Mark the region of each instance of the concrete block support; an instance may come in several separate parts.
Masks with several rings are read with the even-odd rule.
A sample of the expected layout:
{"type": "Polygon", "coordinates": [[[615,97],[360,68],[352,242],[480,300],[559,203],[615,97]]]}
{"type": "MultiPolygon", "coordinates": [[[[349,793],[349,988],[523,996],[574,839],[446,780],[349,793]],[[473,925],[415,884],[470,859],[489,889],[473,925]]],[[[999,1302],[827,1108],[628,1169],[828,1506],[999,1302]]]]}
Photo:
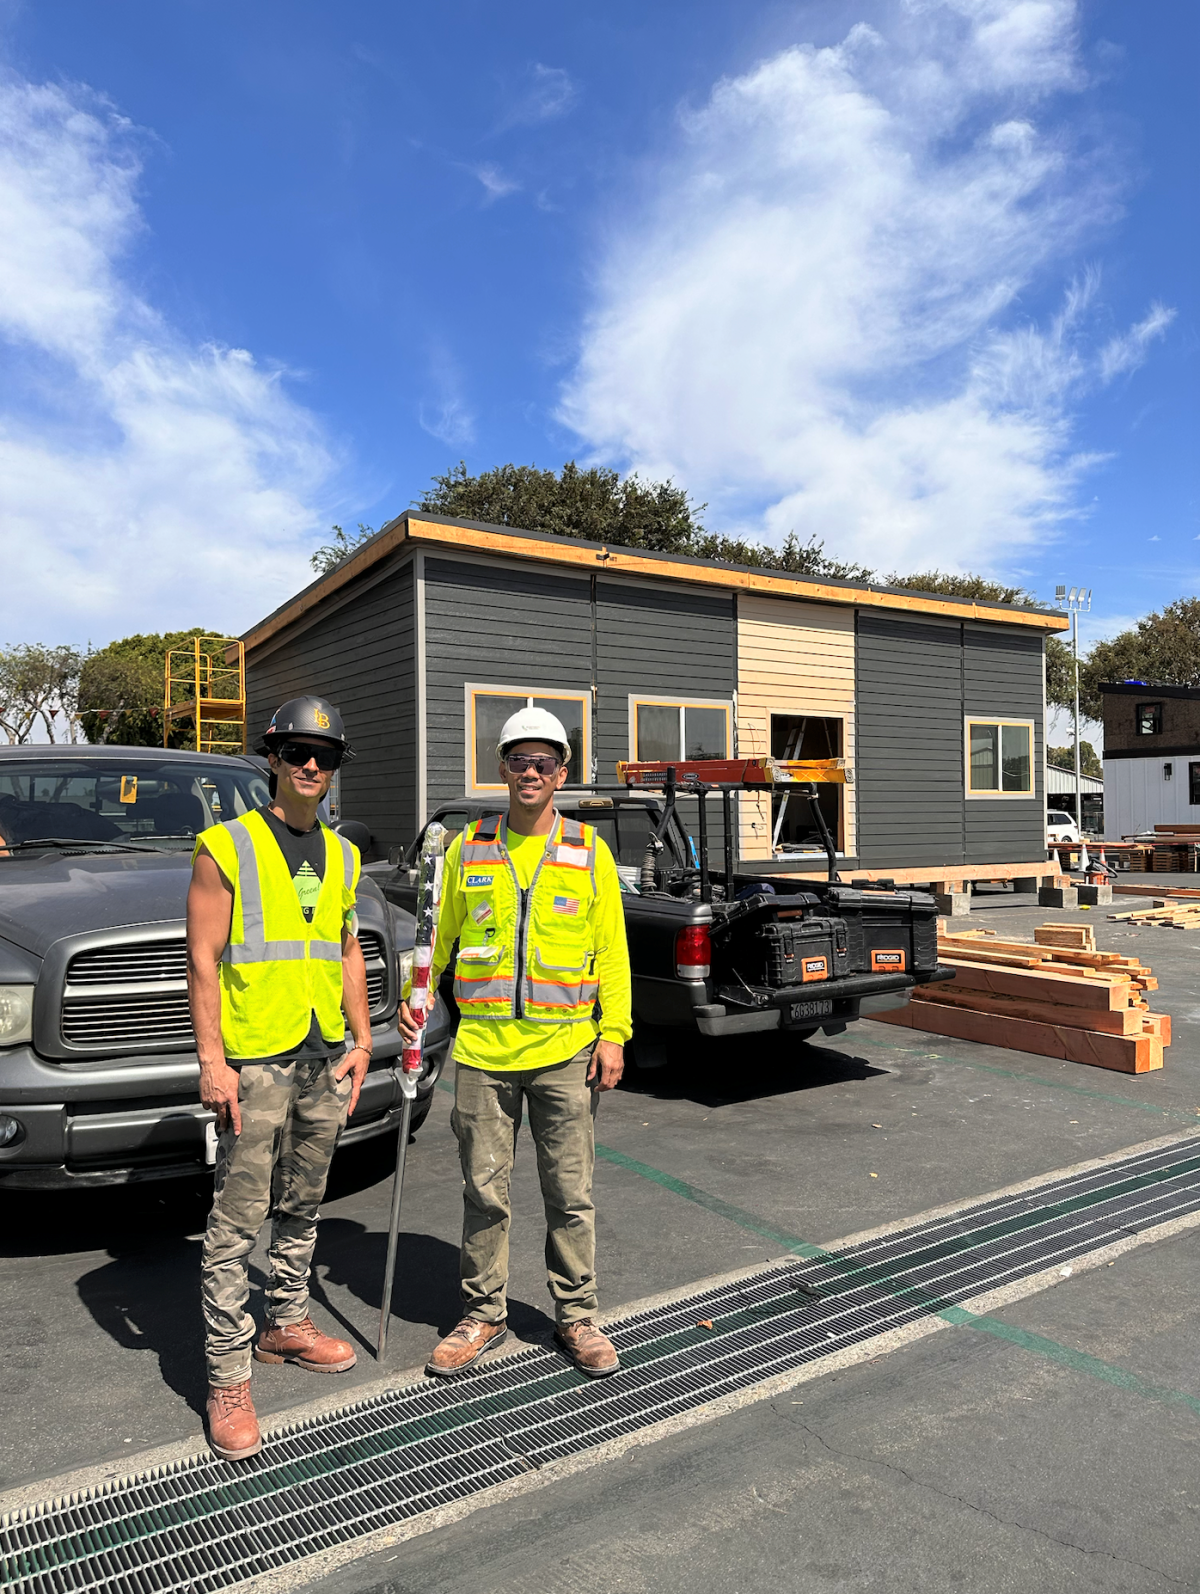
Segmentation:
{"type": "Polygon", "coordinates": [[[935,900],[938,914],[949,917],[957,917],[970,915],[971,907],[971,894],[967,891],[955,891],[957,892],[935,893],[935,900]]]}
{"type": "Polygon", "coordinates": [[[1039,907],[1058,908],[1077,908],[1079,904],[1079,889],[1073,886],[1061,887],[1043,887],[1038,892],[1038,903],[1039,907]]]}
{"type": "Polygon", "coordinates": [[[1081,884],[1075,888],[1079,905],[1084,906],[1103,906],[1112,904],[1113,894],[1113,887],[1108,884],[1101,885],[1081,884]]]}

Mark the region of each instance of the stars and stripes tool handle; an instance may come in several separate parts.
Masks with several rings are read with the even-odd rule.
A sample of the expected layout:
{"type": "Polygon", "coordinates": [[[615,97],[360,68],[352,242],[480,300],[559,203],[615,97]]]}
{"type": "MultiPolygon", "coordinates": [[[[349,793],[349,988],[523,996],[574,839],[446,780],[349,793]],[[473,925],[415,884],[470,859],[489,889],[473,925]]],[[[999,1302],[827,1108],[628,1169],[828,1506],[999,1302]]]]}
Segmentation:
{"type": "Polygon", "coordinates": [[[376,1357],[381,1362],[385,1355],[391,1312],[406,1155],[411,1129],[412,1108],[422,1064],[425,1028],[430,1006],[430,988],[442,887],[446,830],[440,823],[427,826],[419,861],[416,924],[409,1012],[418,1026],[414,1041],[405,1047],[401,1063],[402,1112],[397,1147],[376,1357]]]}

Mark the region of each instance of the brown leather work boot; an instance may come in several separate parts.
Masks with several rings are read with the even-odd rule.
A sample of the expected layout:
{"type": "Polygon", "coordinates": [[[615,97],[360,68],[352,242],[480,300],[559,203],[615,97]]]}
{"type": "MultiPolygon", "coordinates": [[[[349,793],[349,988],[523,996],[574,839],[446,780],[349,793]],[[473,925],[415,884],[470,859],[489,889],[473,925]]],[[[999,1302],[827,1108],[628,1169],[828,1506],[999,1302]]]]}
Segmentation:
{"type": "Polygon", "coordinates": [[[252,1353],[257,1361],[274,1364],[289,1362],[308,1370],[320,1373],[336,1373],[354,1368],[357,1356],[348,1342],[330,1337],[320,1332],[310,1317],[298,1323],[265,1327],[252,1353]]]}
{"type": "Polygon", "coordinates": [[[502,1344],[507,1337],[506,1321],[494,1324],[468,1317],[460,1321],[454,1329],[439,1342],[425,1368],[427,1374],[440,1377],[451,1377],[460,1374],[476,1363],[485,1352],[502,1344]]]}
{"type": "Polygon", "coordinates": [[[261,1452],[262,1446],[259,1425],[250,1393],[250,1380],[236,1384],[221,1386],[209,1386],[207,1412],[210,1448],[221,1460],[232,1461],[244,1459],[261,1452]]]}
{"type": "Polygon", "coordinates": [[[555,1340],[582,1373],[593,1378],[606,1377],[620,1370],[620,1362],[615,1348],[609,1339],[598,1329],[589,1317],[574,1322],[557,1325],[555,1332],[555,1340]]]}

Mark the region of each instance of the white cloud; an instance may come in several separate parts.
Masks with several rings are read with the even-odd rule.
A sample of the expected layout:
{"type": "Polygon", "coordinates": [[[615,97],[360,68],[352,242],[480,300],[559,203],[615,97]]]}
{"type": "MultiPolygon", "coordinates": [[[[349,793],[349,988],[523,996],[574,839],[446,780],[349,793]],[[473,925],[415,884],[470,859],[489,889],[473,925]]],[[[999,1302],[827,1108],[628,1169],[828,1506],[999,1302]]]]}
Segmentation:
{"type": "Polygon", "coordinates": [[[417,417],[421,428],[442,443],[455,448],[467,446],[475,440],[475,417],[464,395],[461,370],[445,345],[435,344],[431,350],[430,379],[436,396],[419,401],[417,417]]]}
{"type": "Polygon", "coordinates": [[[1145,361],[1150,343],[1162,336],[1175,318],[1176,311],[1155,302],[1144,319],[1126,332],[1111,339],[1100,352],[1099,362],[1102,379],[1106,381],[1135,368],[1145,361]]]}
{"type": "Polygon", "coordinates": [[[485,163],[468,168],[486,190],[484,203],[488,204],[519,190],[521,186],[518,180],[508,177],[495,163],[485,163]]]}
{"type": "Polygon", "coordinates": [[[306,556],[324,531],[323,501],[338,462],[315,417],[286,393],[282,371],[266,368],[245,350],[188,342],[139,292],[126,256],[144,227],[137,202],[138,142],[129,124],[86,88],[29,84],[9,75],[0,89],[0,343],[5,395],[0,401],[0,478],[3,482],[3,581],[0,585],[0,639],[103,640],[133,630],[160,630],[197,621],[235,631],[256,620],[310,578],[306,556]]]}
{"type": "Polygon", "coordinates": [[[535,63],[527,70],[523,86],[514,96],[499,125],[498,132],[514,126],[531,126],[555,119],[571,110],[579,98],[579,89],[566,70],[535,63]]]}
{"type": "Polygon", "coordinates": [[[658,165],[646,200],[606,252],[576,371],[564,391],[561,415],[601,457],[680,482],[711,504],[710,521],[779,537],[793,529],[826,540],[829,551],[882,566],[994,567],[1075,512],[1074,485],[1092,460],[1071,450],[1069,404],[1083,387],[1136,364],[1170,316],[1159,309],[1097,357],[1089,331],[1098,279],[1087,271],[1068,287],[1062,311],[1044,328],[1017,322],[1023,291],[1068,262],[1091,231],[1116,213],[1115,191],[1101,161],[1088,162],[1051,119],[1052,97],[1081,87],[1073,0],[897,0],[884,31],[857,24],[837,48],[790,47],[740,77],[719,82],[704,106],[681,115],[676,151],[658,165]]]}

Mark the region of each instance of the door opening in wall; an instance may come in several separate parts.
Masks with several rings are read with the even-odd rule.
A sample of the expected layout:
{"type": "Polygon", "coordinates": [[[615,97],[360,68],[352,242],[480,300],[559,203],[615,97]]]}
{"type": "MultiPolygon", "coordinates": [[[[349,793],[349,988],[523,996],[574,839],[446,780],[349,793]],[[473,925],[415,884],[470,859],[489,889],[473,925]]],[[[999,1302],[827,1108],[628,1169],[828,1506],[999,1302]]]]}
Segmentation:
{"type": "MultiPolygon", "coordinates": [[[[821,760],[843,756],[843,721],[841,717],[772,713],[770,718],[771,756],[780,759],[821,760]]],[[[813,820],[807,799],[785,799],[785,792],[775,792],[772,797],[772,825],[773,849],[788,852],[823,851],[821,838],[813,820]]],[[[845,851],[843,785],[823,784],[818,789],[821,811],[840,852],[845,851]]]]}

